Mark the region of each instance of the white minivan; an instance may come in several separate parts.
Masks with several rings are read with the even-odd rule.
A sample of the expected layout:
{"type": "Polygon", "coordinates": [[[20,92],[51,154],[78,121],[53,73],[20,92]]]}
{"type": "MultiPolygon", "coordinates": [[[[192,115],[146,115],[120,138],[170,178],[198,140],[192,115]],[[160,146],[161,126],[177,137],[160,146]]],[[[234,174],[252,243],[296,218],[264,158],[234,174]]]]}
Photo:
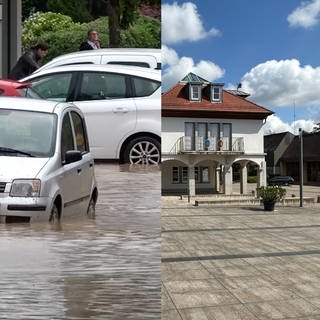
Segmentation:
{"type": "Polygon", "coordinates": [[[90,216],[94,216],[98,193],[94,173],[94,162],[90,153],[84,117],[81,111],[74,104],[41,100],[18,98],[10,98],[0,97],[0,222],[9,222],[18,221],[29,222],[35,219],[47,219],[51,222],[57,222],[64,216],[70,214],[77,214],[84,212],[90,216]]]}
{"type": "Polygon", "coordinates": [[[91,50],[79,51],[61,55],[53,59],[34,72],[36,73],[54,67],[66,65],[81,64],[89,64],[112,65],[128,65],[161,70],[161,49],[139,48],[104,48],[106,49],[91,50]]]}

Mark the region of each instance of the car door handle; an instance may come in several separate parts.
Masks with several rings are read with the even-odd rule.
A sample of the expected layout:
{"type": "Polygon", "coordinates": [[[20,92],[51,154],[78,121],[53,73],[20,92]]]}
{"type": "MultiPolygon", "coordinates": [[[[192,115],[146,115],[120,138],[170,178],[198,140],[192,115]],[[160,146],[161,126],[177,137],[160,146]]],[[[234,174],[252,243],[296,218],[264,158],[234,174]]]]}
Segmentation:
{"type": "Polygon", "coordinates": [[[116,107],[118,108],[114,108],[112,109],[113,113],[125,113],[129,112],[129,109],[124,107],[116,107]]]}
{"type": "Polygon", "coordinates": [[[93,167],[93,163],[91,163],[90,162],[89,167],[93,167]]]}
{"type": "Polygon", "coordinates": [[[82,171],[81,167],[80,169],[79,167],[77,170],[77,174],[78,172],[80,174],[82,171]]]}

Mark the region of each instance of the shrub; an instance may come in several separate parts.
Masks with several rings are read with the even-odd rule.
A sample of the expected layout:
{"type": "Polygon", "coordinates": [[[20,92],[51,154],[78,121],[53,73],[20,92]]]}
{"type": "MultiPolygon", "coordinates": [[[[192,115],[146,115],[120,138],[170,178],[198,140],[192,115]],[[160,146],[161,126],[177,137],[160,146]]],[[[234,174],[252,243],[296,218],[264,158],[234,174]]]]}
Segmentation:
{"type": "Polygon", "coordinates": [[[286,192],[287,191],[283,188],[279,186],[261,186],[256,189],[257,191],[257,196],[261,198],[263,202],[275,202],[280,200],[285,196],[286,192]]]}
{"type": "Polygon", "coordinates": [[[68,16],[63,15],[59,13],[47,12],[43,13],[39,12],[36,12],[23,22],[22,40],[22,44],[24,48],[29,48],[37,42],[43,39],[46,33],[67,30],[73,29],[74,25],[72,19],[68,16]]]}
{"type": "Polygon", "coordinates": [[[257,181],[257,177],[255,176],[248,176],[247,178],[247,182],[250,183],[256,183],[257,181]]]}

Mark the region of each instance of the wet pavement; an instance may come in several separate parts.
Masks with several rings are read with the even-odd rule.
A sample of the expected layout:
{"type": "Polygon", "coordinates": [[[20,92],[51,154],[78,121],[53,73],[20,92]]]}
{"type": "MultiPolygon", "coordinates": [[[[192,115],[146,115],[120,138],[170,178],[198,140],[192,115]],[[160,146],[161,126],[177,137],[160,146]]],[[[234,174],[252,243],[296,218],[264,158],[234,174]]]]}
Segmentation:
{"type": "Polygon", "coordinates": [[[160,229],[160,171],[158,167],[142,167],[120,166],[116,164],[97,164],[95,169],[99,190],[99,196],[95,220],[90,220],[81,215],[63,220],[60,226],[52,226],[48,223],[16,224],[0,224],[0,320],[21,319],[25,320],[50,319],[161,319],[160,229]]]}

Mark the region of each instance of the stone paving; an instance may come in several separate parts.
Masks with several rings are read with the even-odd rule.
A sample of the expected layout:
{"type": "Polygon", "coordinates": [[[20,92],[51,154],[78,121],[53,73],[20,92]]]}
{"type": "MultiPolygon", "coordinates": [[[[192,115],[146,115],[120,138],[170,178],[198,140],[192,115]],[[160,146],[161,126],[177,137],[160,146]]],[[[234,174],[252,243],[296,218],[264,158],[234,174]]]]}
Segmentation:
{"type": "Polygon", "coordinates": [[[320,204],[316,204],[311,207],[276,207],[275,212],[266,212],[259,206],[236,207],[194,206],[186,200],[179,200],[179,197],[162,197],[162,320],[205,320],[209,319],[222,320],[262,320],[271,319],[320,320],[320,204]]]}

